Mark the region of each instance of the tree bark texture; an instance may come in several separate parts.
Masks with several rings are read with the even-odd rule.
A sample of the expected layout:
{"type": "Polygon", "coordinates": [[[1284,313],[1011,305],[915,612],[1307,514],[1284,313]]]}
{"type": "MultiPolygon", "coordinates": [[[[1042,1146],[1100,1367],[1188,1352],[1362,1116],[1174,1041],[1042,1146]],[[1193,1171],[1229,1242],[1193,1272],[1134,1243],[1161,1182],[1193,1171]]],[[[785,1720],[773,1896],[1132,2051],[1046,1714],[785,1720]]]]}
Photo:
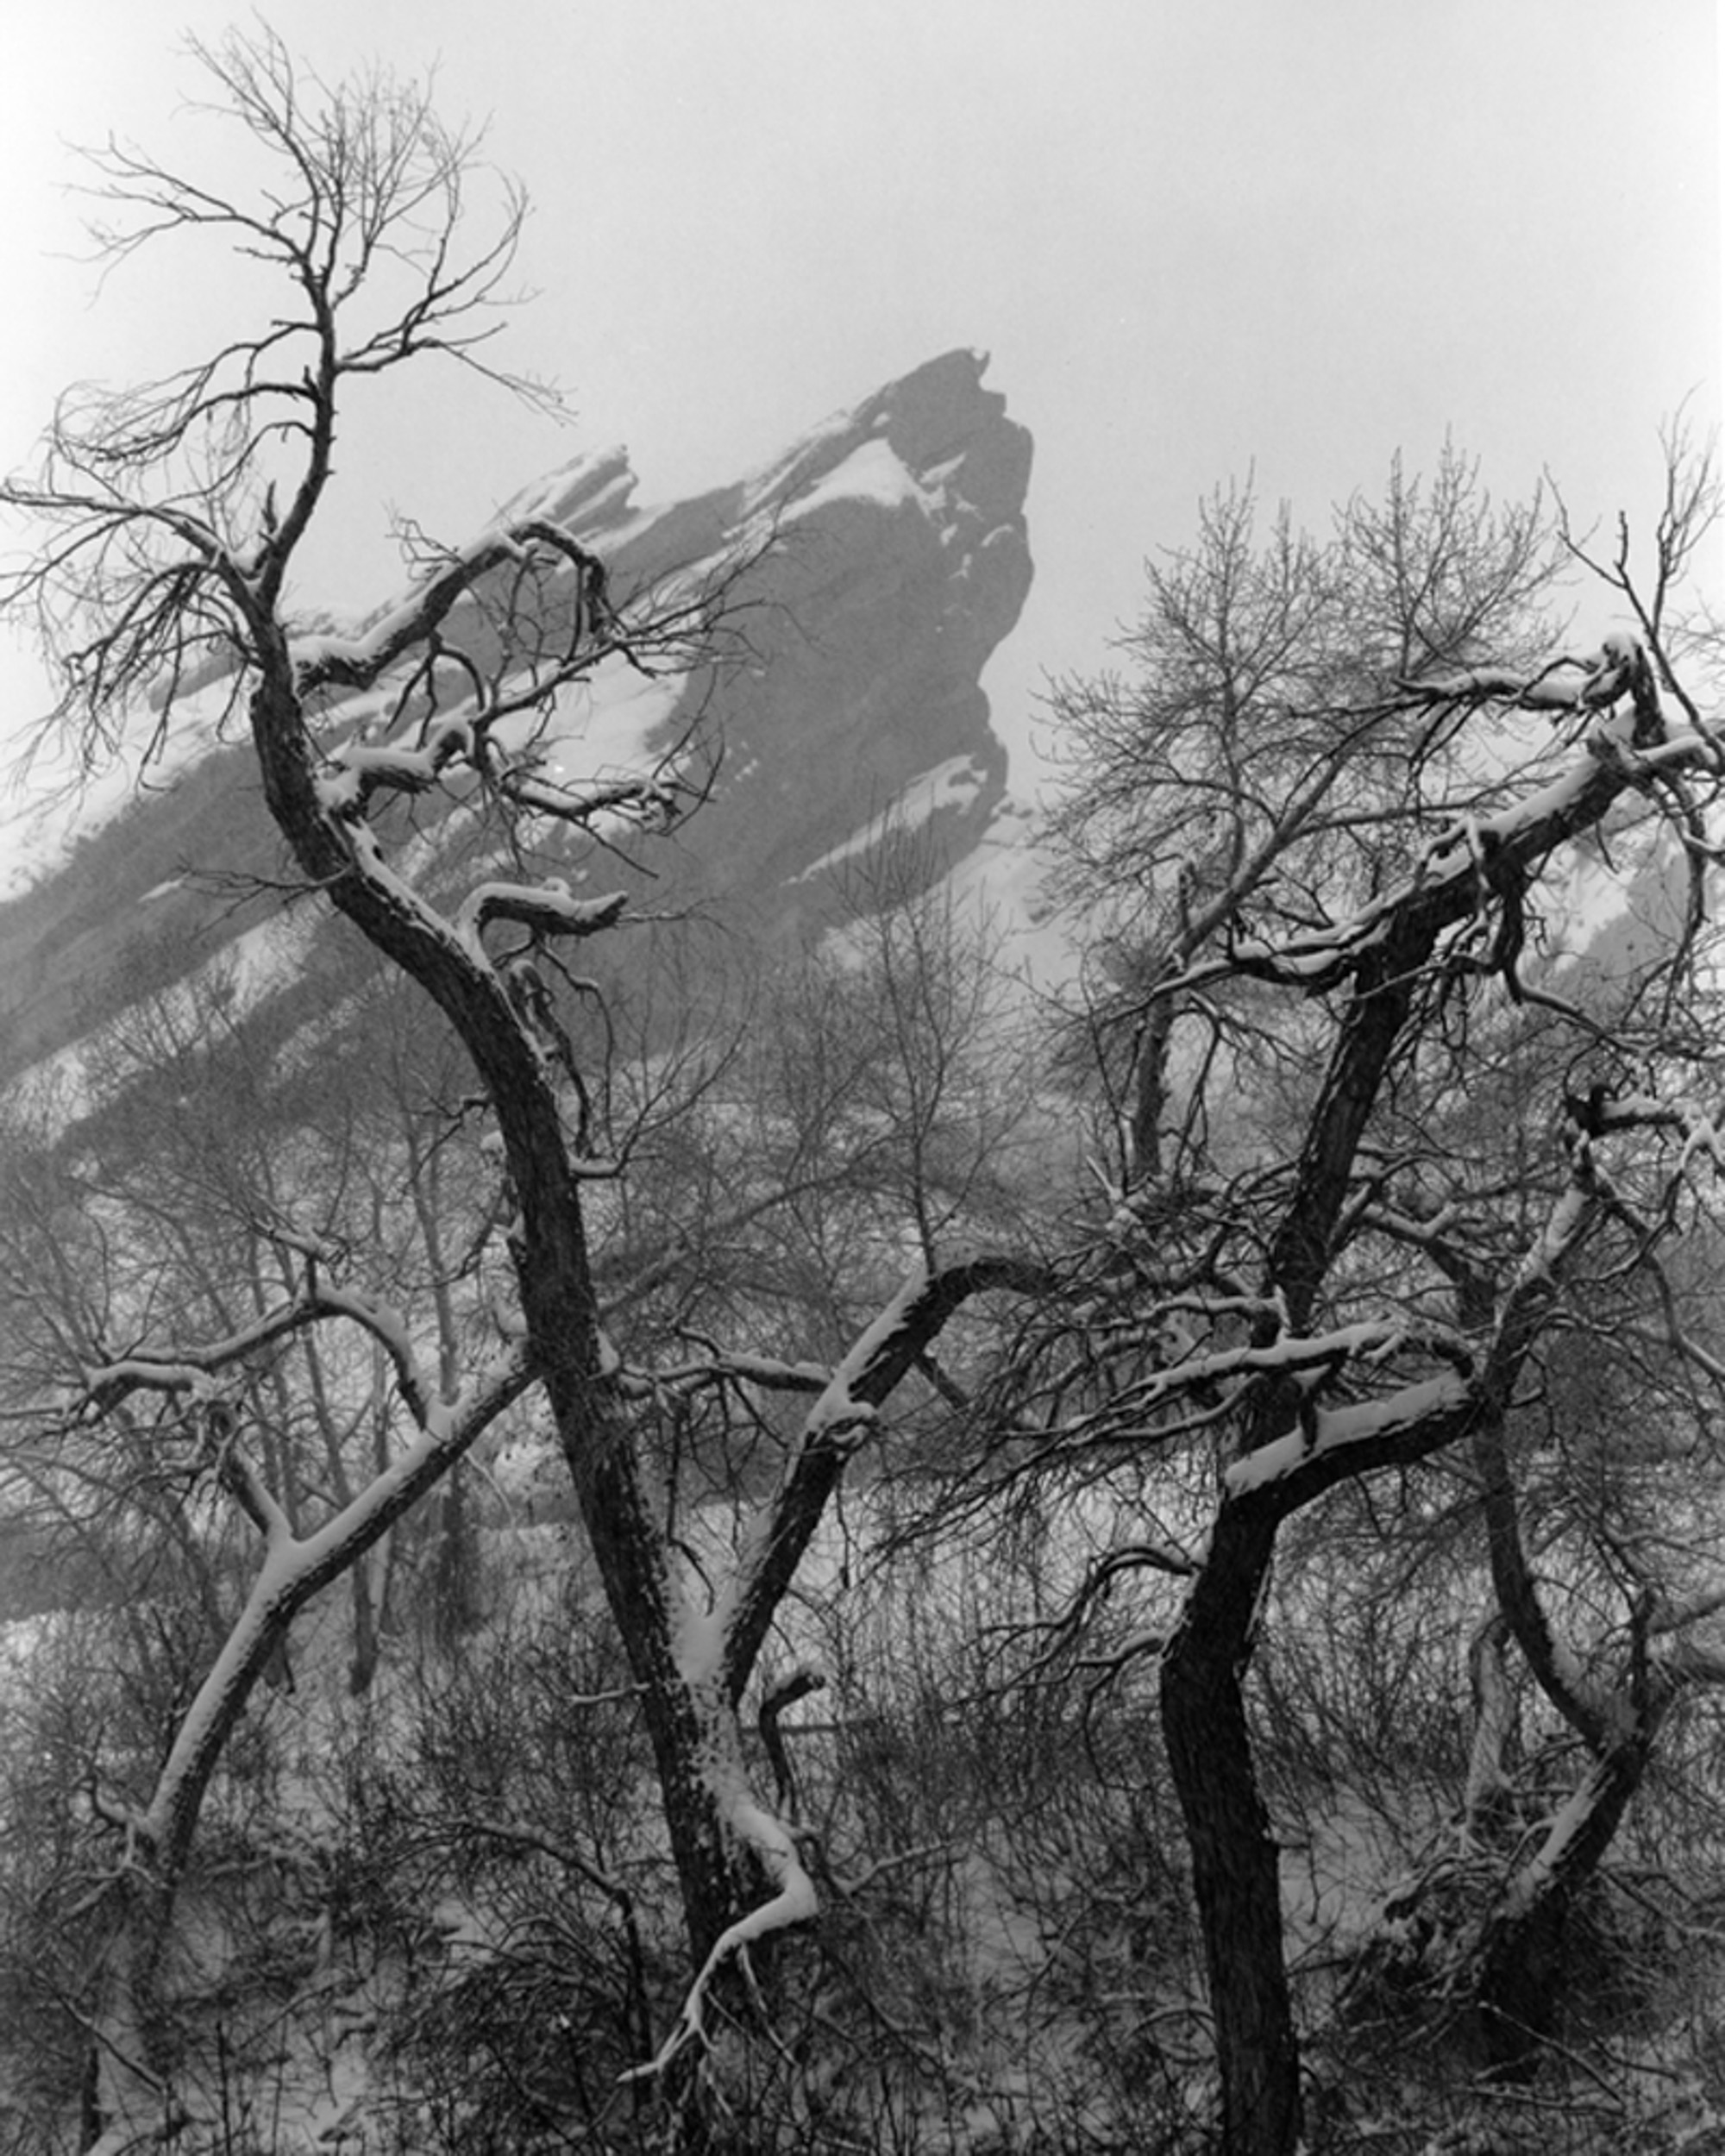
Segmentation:
{"type": "Polygon", "coordinates": [[[1639,1730],[1610,1746],[1594,1764],[1532,1858],[1511,1877],[1483,1932],[1475,1995],[1488,2059],[1495,2073],[1506,2080],[1526,2078],[1554,2026],[1558,2012],[1574,1980],[1563,1951],[1577,1896],[1596,1871],[1645,1773],[1651,1750],[1651,1733],[1639,1730]]]}
{"type": "Polygon", "coordinates": [[[1273,1550],[1277,1518],[1271,1502],[1260,1498],[1226,1504],[1218,1518],[1208,1557],[1162,1660],[1161,1708],[1164,1733],[1184,1821],[1203,1940],[1223,2099],[1223,2147],[1228,2156],[1291,2156],[1301,2131],[1299,2059],[1283,1958],[1278,1858],[1257,1780],[1242,1689],[1259,1601],[1273,1550]]]}
{"type": "Polygon", "coordinates": [[[696,1965],[756,1893],[748,1853],[737,1846],[714,1783],[714,1758],[727,1739],[713,1716],[735,1711],[726,1702],[699,1700],[675,1660],[680,1597],[633,1445],[606,1373],[580,1191],[556,1097],[496,970],[477,962],[413,894],[372,872],[353,837],[318,798],[310,747],[283,656],[254,698],[253,723],[269,805],[303,868],[385,956],[404,969],[442,1009],[476,1066],[497,1118],[520,1214],[511,1244],[527,1340],[572,1479],[607,1601],[641,1692],[696,1965]]]}
{"type": "MultiPolygon", "coordinates": [[[[1291,2156],[1301,2135],[1299,2053],[1283,1961],[1279,1865],[1257,1781],[1243,1688],[1280,1521],[1291,1504],[1291,1489],[1273,1485],[1220,1501],[1206,1560],[1163,1659],[1161,1713],[1171,1771],[1186,1824],[1214,2017],[1226,2156],[1291,2156]]],[[[1308,1324],[1331,1260],[1333,1237],[1351,1184],[1355,1157],[1398,1046],[1437,928],[1417,917],[1394,926],[1360,968],[1307,1130],[1289,1199],[1270,1249],[1266,1285],[1295,1330],[1308,1324]]],[[[1294,1424],[1302,1396],[1297,1387],[1274,1379],[1257,1390],[1244,1409],[1241,1452],[1248,1454],[1294,1424]]]]}

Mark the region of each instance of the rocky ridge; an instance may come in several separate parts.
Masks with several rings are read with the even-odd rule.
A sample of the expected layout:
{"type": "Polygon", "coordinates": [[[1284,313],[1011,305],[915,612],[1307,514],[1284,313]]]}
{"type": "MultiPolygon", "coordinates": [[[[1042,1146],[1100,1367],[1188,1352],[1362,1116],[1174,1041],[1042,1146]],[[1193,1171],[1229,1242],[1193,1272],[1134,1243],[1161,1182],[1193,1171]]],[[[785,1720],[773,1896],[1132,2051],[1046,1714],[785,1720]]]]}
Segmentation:
{"type": "MultiPolygon", "coordinates": [[[[894,822],[930,832],[929,862],[958,865],[1023,820],[1001,819],[1007,761],[978,681],[986,661],[1018,619],[1033,574],[1025,517],[1032,441],[983,381],[985,357],[957,350],[931,361],[801,436],[776,462],[723,489],[661,507],[637,506],[634,475],[622,451],[580,458],[525,489],[502,513],[555,517],[606,561],[613,592],[624,593],[669,573],[754,552],[731,599],[747,621],[747,661],[706,680],[658,684],[630,702],[599,693],[558,726],[568,764],[623,765],[686,723],[696,696],[724,747],[712,795],[680,831],[668,874],[656,863],[655,905],[697,906],[769,947],[843,912],[846,864],[894,822]]],[[[29,890],[0,906],[0,1081],[62,1050],[143,993],[164,987],[260,924],[279,900],[234,901],[237,885],[279,868],[281,851],[257,798],[247,748],[216,745],[181,765],[165,790],[139,794],[29,890]]]]}

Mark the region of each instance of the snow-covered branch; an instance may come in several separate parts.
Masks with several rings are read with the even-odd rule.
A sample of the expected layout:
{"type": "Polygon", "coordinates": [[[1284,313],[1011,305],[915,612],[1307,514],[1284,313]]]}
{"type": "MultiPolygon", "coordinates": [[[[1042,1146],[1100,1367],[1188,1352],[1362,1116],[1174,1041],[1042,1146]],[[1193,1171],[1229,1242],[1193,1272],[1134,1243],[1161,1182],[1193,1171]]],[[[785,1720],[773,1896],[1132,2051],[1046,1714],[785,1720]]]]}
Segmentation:
{"type": "Polygon", "coordinates": [[[537,519],[486,534],[450,555],[409,597],[354,637],[321,633],[293,639],[289,647],[298,692],[304,697],[328,688],[368,689],[411,651],[429,642],[457,603],[488,574],[504,566],[523,564],[536,549],[575,572],[575,601],[569,626],[559,639],[569,663],[586,655],[587,629],[609,624],[604,569],[598,559],[557,526],[537,519]]]}
{"type": "Polygon", "coordinates": [[[1251,1378],[1281,1377],[1297,1382],[1302,1388],[1336,1381],[1352,1363],[1377,1368],[1396,1357],[1424,1351],[1454,1364],[1468,1359],[1467,1343],[1445,1327],[1411,1327],[1404,1317],[1361,1320],[1309,1335],[1287,1331],[1275,1340],[1200,1351],[1194,1348],[1116,1391],[1103,1405],[1074,1416],[1060,1426],[1059,1437],[1069,1444],[1099,1436],[1113,1436],[1193,1394],[1208,1395],[1251,1378]]]}
{"type": "Polygon", "coordinates": [[[1447,1370],[1369,1401],[1335,1408],[1315,1408],[1311,1434],[1301,1424],[1230,1465],[1224,1472],[1224,1488],[1232,1497],[1293,1479],[1320,1463],[1334,1472],[1381,1463],[1375,1455],[1402,1439],[1413,1440],[1414,1451],[1431,1450],[1458,1435],[1471,1402],[1471,1388],[1459,1374],[1447,1370]]]}
{"type": "Polygon", "coordinates": [[[727,1807],[729,1825],[758,1858],[776,1891],[724,1930],[714,1943],[689,1989],[676,2021],[656,2057],[622,2077],[626,2083],[660,2077],[690,2045],[706,2040],[706,2007],[713,1984],[724,1967],[756,1941],[813,1919],[820,1911],[818,1892],[799,1855],[794,1836],[775,1814],[749,1799],[740,1798],[727,1807]]]}
{"type": "Polygon", "coordinates": [[[1016,1257],[990,1256],[911,1277],[853,1344],[816,1397],[780,1489],[753,1526],[718,1611],[721,1660],[730,1697],[740,1699],[775,1613],[851,1456],[869,1432],[878,1410],[963,1305],[975,1294],[1000,1290],[1024,1294],[1059,1293],[1062,1285],[1050,1267],[1016,1257]]]}
{"type": "Polygon", "coordinates": [[[1224,1486],[1232,1497],[1278,1485],[1290,1511],[1343,1476],[1437,1451],[1506,1409],[1559,1288],[1563,1272],[1596,1220],[1604,1198],[1596,1169],[1584,1152],[1571,1153],[1571,1174],[1515,1269],[1488,1340],[1477,1344],[1454,1335],[1358,1326],[1309,1342],[1294,1338],[1253,1352],[1266,1368],[1280,1355],[1295,1376],[1314,1364],[1305,1351],[1328,1338],[1341,1342],[1381,1335],[1374,1359],[1419,1344],[1440,1351],[1449,1368],[1371,1401],[1333,1407],[1311,1403],[1293,1426],[1232,1464],[1225,1472],[1224,1486]]]}
{"type": "Polygon", "coordinates": [[[88,1422],[102,1420],[137,1392],[155,1392],[208,1404],[211,1438],[219,1445],[222,1479],[267,1536],[279,1537],[285,1526],[285,1516],[251,1466],[235,1450],[229,1412],[216,1413],[211,1381],[221,1373],[317,1324],[345,1319],[368,1335],[385,1353],[406,1412],[420,1432],[430,1428],[441,1412],[405,1319],[393,1307],[352,1289],[312,1281],[293,1296],[219,1341],[170,1351],[143,1350],[85,1371],[78,1413],[88,1422]]]}
{"type": "Polygon", "coordinates": [[[198,1346],[163,1350],[138,1349],[125,1356],[84,1370],[78,1413],[93,1420],[107,1414],[135,1393],[145,1390],[198,1397],[214,1376],[328,1316],[348,1313],[329,1303],[323,1288],[310,1287],[221,1339],[198,1346]]]}
{"type": "Polygon", "coordinates": [[[1416,918],[1436,933],[1477,917],[1482,897],[1482,863],[1498,883],[1528,879],[1560,843],[1596,824],[1618,795],[1658,774],[1714,766],[1712,741],[1692,729],[1673,730],[1664,720],[1646,653],[1633,637],[1615,637],[1592,665],[1565,661],[1537,674],[1524,676],[1480,669],[1417,686],[1432,700],[1532,704],[1594,712],[1599,722],[1559,776],[1490,814],[1461,818],[1439,832],[1413,874],[1352,915],[1287,936],[1238,937],[1225,956],[1201,958],[1160,980],[1151,993],[1157,999],[1185,997],[1214,979],[1241,973],[1314,993],[1338,986],[1401,924],[1416,918]]]}
{"type": "Polygon", "coordinates": [[[1627,695],[1640,700],[1657,697],[1647,655],[1634,636],[1619,630],[1606,636],[1598,653],[1584,658],[1563,655],[1531,674],[1499,667],[1471,667],[1399,683],[1404,693],[1421,702],[1502,706],[1545,711],[1603,710],[1627,695]]]}
{"type": "Polygon", "coordinates": [[[415,1438],[351,1501],[309,1535],[297,1538],[285,1532],[285,1520],[267,1536],[262,1561],[243,1608],[179,1725],[148,1805],[136,1824],[168,1879],[175,1877],[189,1848],[203,1794],[223,1745],[258,1679],[279,1649],[295,1616],[323,1587],[348,1570],[463,1455],[533,1381],[532,1360],[524,1342],[507,1344],[449,1401],[430,1408],[415,1438]]]}
{"type": "Polygon", "coordinates": [[[649,828],[668,827],[679,818],[679,787],[658,774],[647,774],[574,786],[549,780],[533,772],[512,765],[498,774],[499,789],[518,807],[567,824],[588,824],[605,816],[625,816],[649,828]]]}
{"type": "Polygon", "coordinates": [[[597,934],[616,924],[628,905],[627,893],[615,892],[594,899],[573,897],[565,883],[559,878],[538,885],[492,881],[480,885],[461,901],[452,920],[455,931],[472,956],[483,961],[482,933],[494,921],[506,920],[543,934],[579,937],[597,934]]]}

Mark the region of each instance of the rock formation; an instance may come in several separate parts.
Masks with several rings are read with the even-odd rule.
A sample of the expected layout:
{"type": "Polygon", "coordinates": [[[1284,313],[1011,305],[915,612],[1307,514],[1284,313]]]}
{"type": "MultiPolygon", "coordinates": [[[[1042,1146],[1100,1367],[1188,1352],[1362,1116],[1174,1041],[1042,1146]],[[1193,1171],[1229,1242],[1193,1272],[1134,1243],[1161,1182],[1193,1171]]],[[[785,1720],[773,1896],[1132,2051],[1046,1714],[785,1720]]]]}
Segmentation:
{"type": "MultiPolygon", "coordinates": [[[[634,505],[635,479],[622,452],[580,459],[523,492],[505,514],[535,513],[561,521],[605,561],[616,596],[682,569],[755,554],[732,594],[747,636],[744,656],[709,678],[659,685],[629,713],[602,705],[558,722],[569,766],[627,760],[705,699],[723,751],[712,797],[680,831],[668,881],[658,862],[657,902],[703,907],[753,939],[775,943],[832,911],[844,863],[888,820],[929,825],[948,861],[975,845],[1004,796],[1007,754],[991,728],[979,674],[1019,614],[1032,577],[1025,516],[1031,439],[983,383],[984,357],[960,350],[933,360],[814,429],[767,469],[697,498],[654,509],[634,505]]],[[[48,1054],[260,918],[255,907],[234,913],[232,887],[212,900],[211,881],[270,872],[279,857],[242,747],[184,764],[166,793],[145,796],[84,843],[60,871],[0,909],[0,1080],[48,1054]]]]}

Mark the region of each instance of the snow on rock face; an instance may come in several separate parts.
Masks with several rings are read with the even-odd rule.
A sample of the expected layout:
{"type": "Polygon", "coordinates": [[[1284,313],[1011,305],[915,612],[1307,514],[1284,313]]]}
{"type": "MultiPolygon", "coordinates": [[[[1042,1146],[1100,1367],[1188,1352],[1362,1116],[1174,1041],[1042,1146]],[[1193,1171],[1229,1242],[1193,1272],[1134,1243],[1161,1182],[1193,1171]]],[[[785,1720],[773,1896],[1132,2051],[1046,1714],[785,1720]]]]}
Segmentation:
{"type": "Polygon", "coordinates": [[[893,509],[911,504],[930,513],[934,501],[884,442],[871,439],[851,452],[838,467],[806,492],[797,497],[784,513],[785,523],[806,516],[831,502],[850,498],[893,509]]]}
{"type": "MultiPolygon", "coordinates": [[[[721,687],[718,715],[727,746],[728,777],[687,834],[709,873],[708,896],[726,899],[759,929],[775,937],[831,907],[857,856],[896,810],[927,831],[937,850],[956,860],[977,845],[1004,798],[1007,760],[978,680],[988,656],[1017,621],[1032,578],[1024,510],[1032,457],[1028,433],[1006,417],[1005,398],[982,387],[986,359],[963,350],[945,354],[814,429],[769,469],[704,505],[717,529],[776,529],[779,542],[744,582],[756,664],[721,687]],[[931,780],[962,773],[964,783],[931,787],[931,780]]],[[[667,519],[644,537],[661,543],[667,519]]]]}
{"type": "MultiPolygon", "coordinates": [[[[1007,761],[979,681],[985,663],[1019,618],[1032,576],[1025,515],[1032,443],[998,393],[983,388],[984,356],[955,350],[808,429],[768,467],[694,499],[642,507],[623,451],[581,456],[518,491],[500,517],[555,520],[605,561],[614,601],[664,579],[756,555],[730,596],[749,645],[745,662],[687,683],[603,674],[566,698],[536,736],[559,783],[619,774],[683,732],[699,699],[724,749],[713,793],[666,851],[643,850],[656,874],[638,893],[656,913],[696,908],[769,945],[830,925],[855,901],[856,861],[897,811],[932,840],[930,862],[964,862],[983,841],[1004,802],[1007,761]]],[[[87,862],[100,871],[102,904],[84,933],[72,869],[62,899],[47,888],[0,914],[0,1038],[14,1044],[0,1081],[73,1037],[55,962],[75,925],[80,979],[113,981],[116,1010],[138,967],[122,948],[147,891],[150,932],[222,943],[235,932],[200,892],[210,878],[276,857],[247,748],[221,749],[212,739],[177,771],[178,792],[136,805],[87,862]]],[[[388,682],[344,705],[358,754],[390,724],[388,682]]],[[[456,608],[443,629],[487,667],[497,657],[474,610],[456,608]]],[[[349,629],[308,620],[295,647],[307,653],[365,632],[394,599],[349,629]]]]}
{"type": "Polygon", "coordinates": [[[839,868],[841,864],[863,856],[894,833],[917,831],[944,809],[967,809],[976,793],[988,783],[988,774],[973,753],[947,758],[932,770],[921,774],[892,803],[793,879],[799,882],[839,868]]]}
{"type": "Polygon", "coordinates": [[[724,761],[712,797],[680,832],[676,857],[650,887],[655,911],[693,903],[771,943],[846,907],[858,856],[897,819],[920,827],[932,841],[931,859],[962,860],[982,839],[1004,799],[1007,759],[978,681],[986,661],[1019,616],[1032,576],[1025,515],[1032,443],[998,393],[983,389],[984,355],[955,350],[817,424],[765,468],[696,499],[643,509],[622,453],[578,460],[520,492],[502,514],[554,517],[601,556],[615,599],[658,581],[756,555],[730,597],[748,639],[748,663],[627,705],[602,680],[574,697],[544,736],[563,783],[628,768],[683,729],[696,699],[712,696],[703,720],[724,742],[724,761]],[[572,715],[589,700],[607,717],[586,740],[572,715]],[[957,773],[964,780],[930,790],[930,779],[957,773]]]}
{"type": "Polygon", "coordinates": [[[515,525],[535,519],[557,523],[580,539],[616,525],[627,513],[636,482],[625,450],[618,446],[596,454],[583,454],[518,492],[505,505],[496,520],[500,524],[515,525]]]}

